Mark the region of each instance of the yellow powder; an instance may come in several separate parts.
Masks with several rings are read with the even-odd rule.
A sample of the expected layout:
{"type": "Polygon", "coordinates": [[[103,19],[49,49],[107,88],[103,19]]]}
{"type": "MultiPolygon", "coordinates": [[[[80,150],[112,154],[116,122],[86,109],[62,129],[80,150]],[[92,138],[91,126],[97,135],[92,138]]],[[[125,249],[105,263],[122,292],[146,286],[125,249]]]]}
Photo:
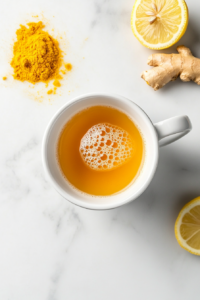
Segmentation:
{"type": "Polygon", "coordinates": [[[53,83],[54,86],[56,87],[60,87],[61,85],[58,79],[55,79],[53,83]]]}
{"type": "Polygon", "coordinates": [[[65,63],[65,68],[69,71],[71,71],[72,67],[73,66],[69,63],[67,63],[66,65],[65,63]]]}
{"type": "Polygon", "coordinates": [[[48,92],[47,90],[47,94],[52,94],[53,92],[53,90],[51,88],[48,92]]]}
{"type": "Polygon", "coordinates": [[[5,76],[1,79],[6,80],[8,78],[5,76]]]}
{"type": "Polygon", "coordinates": [[[63,75],[67,73],[66,72],[65,70],[61,70],[61,71],[63,75]]]}
{"type": "Polygon", "coordinates": [[[59,79],[57,80],[62,79],[64,78],[59,74],[57,75],[56,75],[55,79],[59,79]]]}
{"type": "MultiPolygon", "coordinates": [[[[62,63],[61,52],[59,48],[58,42],[49,35],[48,32],[43,31],[44,26],[42,22],[38,22],[36,23],[32,22],[27,24],[28,28],[20,24],[20,29],[16,30],[17,40],[14,44],[13,51],[13,58],[11,62],[11,66],[13,67],[14,71],[13,77],[18,80],[23,81],[28,81],[32,83],[41,82],[39,81],[46,82],[51,79],[55,79],[58,75],[59,69],[62,63]]],[[[56,83],[59,80],[55,80],[56,83]]]]}

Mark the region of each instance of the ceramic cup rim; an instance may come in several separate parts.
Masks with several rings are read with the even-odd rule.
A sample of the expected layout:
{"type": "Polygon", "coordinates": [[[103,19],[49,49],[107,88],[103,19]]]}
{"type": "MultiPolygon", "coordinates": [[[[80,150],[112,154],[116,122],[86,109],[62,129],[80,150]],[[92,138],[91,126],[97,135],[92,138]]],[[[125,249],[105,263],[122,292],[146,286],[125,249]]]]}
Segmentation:
{"type": "MultiPolygon", "coordinates": [[[[96,210],[103,210],[115,208],[121,206],[130,202],[137,198],[143,193],[150,183],[155,173],[158,164],[159,152],[158,137],[154,126],[151,120],[141,107],[132,101],[120,95],[112,93],[86,93],[88,94],[83,94],[74,98],[62,106],[53,116],[50,120],[47,126],[43,137],[42,146],[42,161],[45,173],[48,179],[59,194],[72,203],[78,206],[89,209],[96,210]],[[88,98],[93,98],[91,97],[111,98],[122,102],[128,105],[131,105],[134,110],[138,113],[144,118],[154,138],[154,141],[156,145],[154,153],[154,162],[153,166],[149,172],[148,176],[139,190],[134,195],[130,196],[125,199],[122,196],[122,201],[119,203],[110,203],[108,200],[108,204],[103,203],[102,205],[96,203],[85,202],[71,195],[60,186],[57,182],[49,169],[48,165],[47,154],[47,150],[48,138],[52,129],[63,112],[68,109],[75,104],[88,98]]],[[[110,196],[105,196],[109,199],[112,195],[110,196]]],[[[126,189],[128,189],[132,186],[131,186],[126,189]]]]}

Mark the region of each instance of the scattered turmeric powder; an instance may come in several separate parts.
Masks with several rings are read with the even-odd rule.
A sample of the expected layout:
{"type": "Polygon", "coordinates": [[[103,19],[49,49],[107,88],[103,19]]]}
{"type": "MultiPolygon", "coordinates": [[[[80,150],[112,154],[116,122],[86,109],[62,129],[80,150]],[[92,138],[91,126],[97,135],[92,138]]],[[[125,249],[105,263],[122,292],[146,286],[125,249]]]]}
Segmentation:
{"type": "MultiPolygon", "coordinates": [[[[69,63],[64,64],[63,59],[62,52],[59,47],[58,41],[53,38],[49,33],[43,30],[44,26],[42,22],[32,22],[27,24],[27,26],[21,25],[19,29],[16,32],[17,40],[14,44],[13,49],[13,57],[10,65],[14,68],[13,78],[22,81],[28,81],[34,84],[38,82],[44,82],[47,88],[50,80],[54,80],[53,82],[54,88],[47,91],[48,95],[52,94],[56,94],[57,88],[61,86],[60,80],[64,78],[58,73],[60,72],[64,75],[68,71],[72,70],[72,65],[69,63]],[[60,68],[63,64],[64,70],[60,70],[60,68]]],[[[3,81],[7,79],[7,77],[3,77],[3,81]]]]}
{"type": "Polygon", "coordinates": [[[54,86],[56,87],[60,87],[61,85],[58,79],[55,79],[53,83],[54,86]]]}
{"type": "Polygon", "coordinates": [[[6,80],[8,78],[5,76],[1,79],[6,80]]]}
{"type": "Polygon", "coordinates": [[[13,77],[18,80],[23,81],[28,81],[34,84],[34,83],[42,81],[42,82],[46,82],[51,79],[55,79],[58,75],[59,69],[62,63],[62,58],[60,49],[57,41],[52,37],[47,32],[43,31],[44,26],[41,21],[36,23],[34,22],[27,24],[29,28],[28,28],[20,24],[20,29],[16,30],[17,40],[14,44],[13,51],[13,58],[11,62],[11,66],[13,67],[14,71],[13,77]]]}
{"type": "Polygon", "coordinates": [[[54,87],[53,94],[56,94],[57,87],[54,87]]]}
{"type": "Polygon", "coordinates": [[[57,75],[56,75],[55,79],[59,79],[57,80],[62,79],[64,78],[59,74],[57,75]]]}
{"type": "Polygon", "coordinates": [[[73,66],[69,63],[67,63],[66,65],[65,63],[65,68],[69,71],[71,71],[72,67],[73,66]]]}

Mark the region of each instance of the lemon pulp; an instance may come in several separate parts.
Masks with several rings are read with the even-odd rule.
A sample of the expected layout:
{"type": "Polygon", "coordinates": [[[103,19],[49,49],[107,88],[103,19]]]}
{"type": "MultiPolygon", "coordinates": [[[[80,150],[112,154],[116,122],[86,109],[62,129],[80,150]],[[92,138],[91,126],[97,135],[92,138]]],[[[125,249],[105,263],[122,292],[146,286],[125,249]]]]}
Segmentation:
{"type": "Polygon", "coordinates": [[[175,235],[177,240],[181,247],[190,252],[193,254],[200,255],[200,197],[198,197],[186,204],[180,212],[176,221],[175,226],[175,235]]]}
{"type": "Polygon", "coordinates": [[[132,15],[131,23],[132,29],[134,34],[143,45],[149,48],[154,49],[162,49],[170,47],[174,44],[182,37],[186,30],[188,23],[188,11],[187,6],[184,0],[155,0],[151,1],[145,0],[136,0],[133,8],[132,15]]]}

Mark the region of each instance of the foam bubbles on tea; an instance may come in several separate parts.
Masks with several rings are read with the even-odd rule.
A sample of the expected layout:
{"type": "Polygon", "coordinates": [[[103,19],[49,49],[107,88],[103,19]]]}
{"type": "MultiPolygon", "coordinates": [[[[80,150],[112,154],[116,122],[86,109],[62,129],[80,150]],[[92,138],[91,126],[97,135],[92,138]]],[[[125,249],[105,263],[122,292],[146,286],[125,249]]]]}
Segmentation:
{"type": "Polygon", "coordinates": [[[80,147],[80,153],[83,160],[87,166],[94,170],[98,171],[111,170],[122,165],[128,161],[133,157],[134,149],[134,145],[132,140],[128,132],[121,128],[117,126],[107,123],[101,123],[91,127],[86,133],[81,140],[80,147]]]}

